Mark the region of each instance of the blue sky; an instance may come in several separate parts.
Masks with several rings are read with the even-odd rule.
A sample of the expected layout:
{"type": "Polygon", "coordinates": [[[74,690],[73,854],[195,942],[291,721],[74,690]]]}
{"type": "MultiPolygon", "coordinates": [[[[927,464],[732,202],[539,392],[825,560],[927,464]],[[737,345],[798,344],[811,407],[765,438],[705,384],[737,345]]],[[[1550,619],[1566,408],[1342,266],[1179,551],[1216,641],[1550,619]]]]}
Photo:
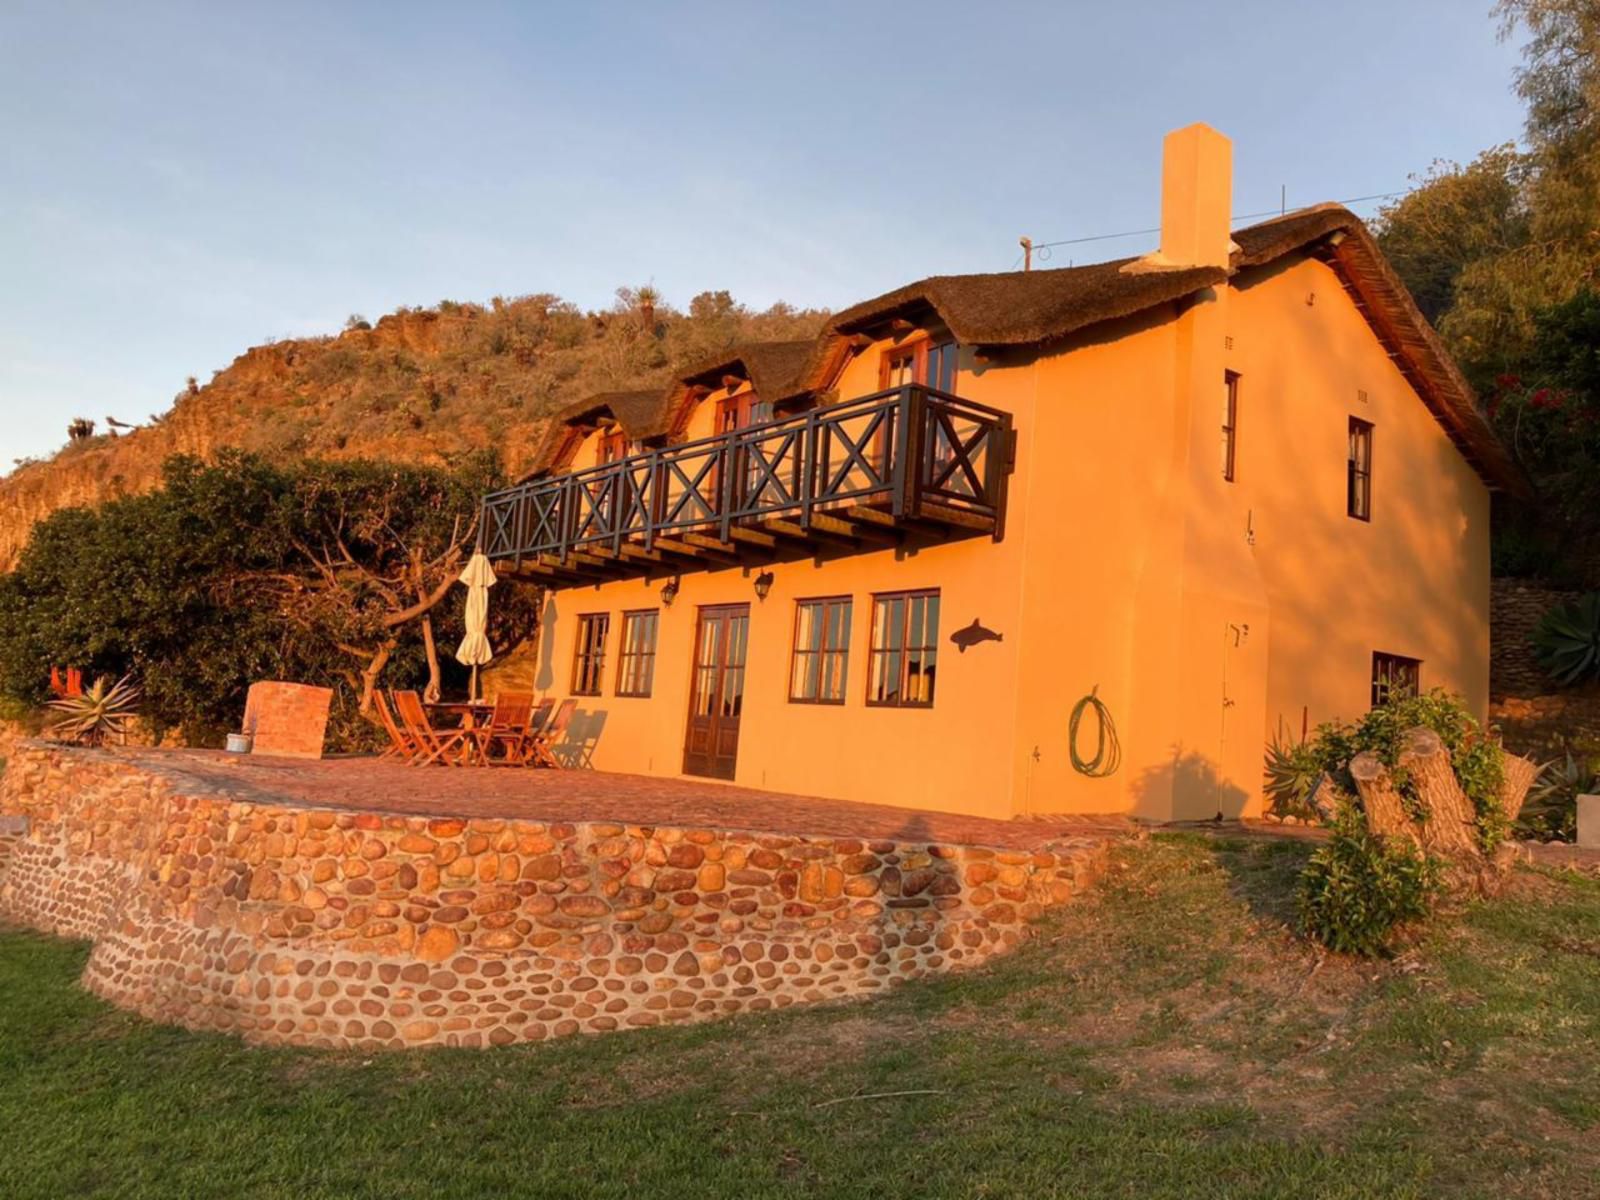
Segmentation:
{"type": "MultiPolygon", "coordinates": [[[[616,286],[651,282],[678,305],[700,290],[725,287],[754,307],[778,300],[837,308],[929,273],[1011,268],[1021,233],[1041,241],[1148,227],[1157,221],[1161,134],[1199,119],[1235,139],[1235,212],[1299,204],[1393,191],[1436,158],[1464,159],[1519,134],[1521,110],[1509,87],[1517,46],[1497,43],[1486,0],[1099,2],[868,5],[856,3],[448,4],[89,4],[3,0],[0,7],[0,466],[60,446],[70,417],[141,419],[166,407],[189,373],[204,380],[249,346],[273,337],[335,332],[349,313],[548,290],[590,307],[608,303],[616,286]]],[[[1059,249],[1050,266],[1141,252],[1150,238],[1059,249]]]]}

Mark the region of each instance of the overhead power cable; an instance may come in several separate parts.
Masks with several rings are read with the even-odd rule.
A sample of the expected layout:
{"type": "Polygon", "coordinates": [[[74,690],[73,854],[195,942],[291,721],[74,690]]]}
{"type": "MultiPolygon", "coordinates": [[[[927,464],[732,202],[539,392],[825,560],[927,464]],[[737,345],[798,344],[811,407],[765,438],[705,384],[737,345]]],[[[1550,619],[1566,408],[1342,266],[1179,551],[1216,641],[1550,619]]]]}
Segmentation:
{"type": "MultiPolygon", "coordinates": [[[[1050,256],[1048,252],[1053,247],[1083,244],[1160,233],[1160,226],[1151,228],[1033,243],[1032,249],[1039,258],[1046,261],[1050,256]]],[[[1297,212],[1308,206],[1301,206],[1294,209],[1265,210],[1231,216],[1230,223],[1264,217],[1286,215],[1291,212],[1297,212]]],[[[1347,205],[1402,196],[1408,194],[1408,190],[1366,195],[1337,201],[1341,204],[1347,205]]],[[[1019,255],[1012,268],[1023,261],[1023,256],[1019,255]]]]}

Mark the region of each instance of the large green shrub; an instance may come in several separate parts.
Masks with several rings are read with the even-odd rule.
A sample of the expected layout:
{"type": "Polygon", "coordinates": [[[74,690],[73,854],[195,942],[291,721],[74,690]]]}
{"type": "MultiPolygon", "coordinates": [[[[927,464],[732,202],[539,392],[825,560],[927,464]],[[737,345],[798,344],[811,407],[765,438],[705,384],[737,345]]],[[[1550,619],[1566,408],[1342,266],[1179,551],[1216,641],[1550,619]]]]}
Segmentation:
{"type": "Polygon", "coordinates": [[[1406,842],[1372,836],[1356,809],[1347,807],[1335,823],[1330,841],[1313,854],[1301,874],[1297,894],[1297,906],[1303,930],[1333,951],[1366,956],[1386,954],[1402,927],[1427,918],[1438,884],[1436,865],[1406,842]]]}
{"type": "MultiPolygon", "coordinates": [[[[370,743],[374,731],[357,713],[361,669],[383,637],[409,547],[430,558],[469,525],[481,493],[498,481],[493,460],[478,457],[450,469],[358,461],[277,463],[229,452],[212,465],[183,457],[168,462],[161,490],[88,509],[60,510],[36,526],[14,572],[0,579],[0,696],[25,704],[43,704],[52,665],[80,667],[86,677],[130,675],[142,689],[141,709],[159,731],[176,727],[191,744],[214,743],[240,720],[249,683],[274,677],[335,688],[329,744],[350,749],[370,743]],[[332,575],[315,563],[331,546],[350,556],[332,575]]],[[[393,686],[418,686],[427,669],[415,622],[398,630],[382,683],[393,686]]],[[[527,624],[528,589],[504,588],[495,597],[491,643],[503,648],[527,624]]],[[[437,642],[448,651],[461,636],[461,603],[445,601],[433,613],[437,642]]],[[[445,684],[464,688],[464,674],[445,653],[445,684]]]]}

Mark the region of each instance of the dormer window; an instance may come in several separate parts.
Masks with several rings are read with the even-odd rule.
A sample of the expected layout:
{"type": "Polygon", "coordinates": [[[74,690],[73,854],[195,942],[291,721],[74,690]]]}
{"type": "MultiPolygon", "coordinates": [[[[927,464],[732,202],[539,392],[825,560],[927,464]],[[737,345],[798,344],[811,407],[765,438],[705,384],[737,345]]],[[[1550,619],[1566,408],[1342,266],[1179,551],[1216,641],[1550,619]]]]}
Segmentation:
{"type": "Polygon", "coordinates": [[[597,451],[597,463],[602,464],[620,460],[628,456],[632,448],[631,441],[620,426],[613,425],[600,430],[597,451]]]}
{"type": "Polygon", "coordinates": [[[921,385],[945,392],[954,391],[957,368],[958,346],[954,341],[925,337],[903,345],[890,348],[884,352],[880,374],[880,386],[885,389],[911,385],[921,385]]]}
{"type": "Polygon", "coordinates": [[[760,400],[752,390],[725,397],[717,401],[716,431],[722,433],[744,428],[770,420],[773,415],[772,405],[760,400]]]}

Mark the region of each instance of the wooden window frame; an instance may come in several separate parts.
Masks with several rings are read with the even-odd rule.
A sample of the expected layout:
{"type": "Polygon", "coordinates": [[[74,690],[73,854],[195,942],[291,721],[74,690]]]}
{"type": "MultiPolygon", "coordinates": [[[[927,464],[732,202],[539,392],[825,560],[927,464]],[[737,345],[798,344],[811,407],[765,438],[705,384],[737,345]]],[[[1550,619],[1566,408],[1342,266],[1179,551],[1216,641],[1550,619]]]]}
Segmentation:
{"type": "Polygon", "coordinates": [[[1223,480],[1230,483],[1236,481],[1236,467],[1238,416],[1239,373],[1229,370],[1225,370],[1226,401],[1222,428],[1223,442],[1223,480]]]}
{"type": "Polygon", "coordinates": [[[929,709],[934,706],[937,692],[937,668],[940,655],[938,643],[938,621],[936,616],[930,633],[925,620],[924,635],[925,641],[913,647],[909,642],[912,614],[912,602],[920,599],[941,602],[941,591],[937,587],[873,593],[866,677],[866,703],[867,707],[929,709]],[[899,650],[877,648],[880,614],[895,600],[906,601],[902,616],[901,643],[899,650]],[[876,699],[872,696],[879,657],[887,658],[897,653],[901,656],[895,699],[876,699]],[[906,700],[911,665],[914,655],[924,666],[924,677],[928,674],[927,665],[930,661],[934,673],[927,700],[906,700]]]}
{"type": "Polygon", "coordinates": [[[714,434],[720,434],[753,427],[771,420],[776,415],[767,404],[768,411],[765,415],[758,415],[756,410],[764,404],[757,392],[753,388],[717,399],[714,414],[714,434]],[[733,423],[729,425],[727,418],[729,413],[733,414],[733,423]]]}
{"type": "Polygon", "coordinates": [[[598,439],[596,453],[597,466],[625,459],[633,451],[632,441],[621,427],[615,426],[603,427],[597,430],[598,439]]]}
{"type": "Polygon", "coordinates": [[[609,634],[610,612],[578,614],[570,694],[574,696],[602,696],[604,670],[605,644],[609,634]]]}
{"type": "Polygon", "coordinates": [[[654,669],[660,630],[660,608],[625,610],[621,615],[618,668],[614,694],[620,698],[650,698],[653,692],[654,669]],[[637,623],[649,618],[650,622],[648,645],[630,649],[630,629],[637,623]],[[630,679],[630,665],[634,668],[630,679]]]}
{"type": "Polygon", "coordinates": [[[1408,675],[1409,696],[1421,695],[1421,668],[1424,660],[1375,650],[1372,654],[1370,703],[1372,708],[1377,708],[1390,699],[1394,691],[1398,673],[1408,675]]]}
{"type": "Polygon", "coordinates": [[[1369,523],[1372,518],[1372,488],[1374,424],[1352,415],[1349,419],[1347,431],[1347,516],[1369,523]],[[1365,463],[1358,461],[1356,450],[1359,438],[1364,450],[1365,463]]]}
{"type": "Polygon", "coordinates": [[[843,706],[847,698],[850,639],[853,633],[853,597],[848,594],[797,599],[792,630],[790,664],[787,698],[789,703],[828,706],[843,706]],[[813,656],[819,659],[818,696],[810,697],[796,694],[797,669],[803,659],[813,656]],[[800,628],[803,610],[809,606],[821,607],[818,628],[821,632],[817,648],[803,648],[800,644],[800,628]],[[826,644],[829,610],[841,606],[845,612],[842,645],[832,650],[826,644]],[[837,665],[836,697],[821,695],[829,659],[835,660],[837,665]]]}
{"type": "Polygon", "coordinates": [[[879,388],[884,391],[896,385],[891,384],[892,363],[909,355],[912,361],[911,371],[914,385],[932,388],[938,391],[954,393],[959,375],[959,344],[949,335],[925,332],[884,348],[880,354],[879,367],[879,388]],[[928,379],[929,350],[949,345],[957,356],[957,363],[952,369],[950,382],[948,388],[940,388],[928,379]]]}

